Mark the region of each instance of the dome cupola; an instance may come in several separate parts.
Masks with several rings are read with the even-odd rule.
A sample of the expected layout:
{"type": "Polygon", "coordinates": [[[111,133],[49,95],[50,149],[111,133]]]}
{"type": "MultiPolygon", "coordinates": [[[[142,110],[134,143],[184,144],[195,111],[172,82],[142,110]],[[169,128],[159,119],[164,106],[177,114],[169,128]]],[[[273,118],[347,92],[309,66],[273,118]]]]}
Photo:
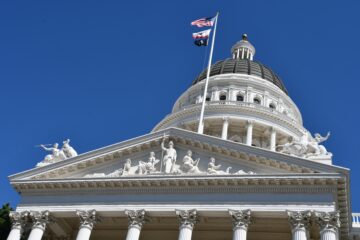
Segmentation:
{"type": "Polygon", "coordinates": [[[255,54],[255,48],[248,40],[247,34],[243,34],[242,36],[242,40],[238,41],[231,49],[232,57],[234,59],[246,59],[253,60],[253,58],[255,54]]]}

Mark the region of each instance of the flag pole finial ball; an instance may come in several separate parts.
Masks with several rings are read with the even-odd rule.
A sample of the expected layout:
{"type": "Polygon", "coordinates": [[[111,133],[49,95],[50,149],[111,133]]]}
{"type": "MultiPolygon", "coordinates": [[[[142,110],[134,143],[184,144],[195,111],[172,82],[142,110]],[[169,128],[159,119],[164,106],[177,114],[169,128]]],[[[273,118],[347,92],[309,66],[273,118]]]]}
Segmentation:
{"type": "Polygon", "coordinates": [[[242,36],[242,40],[247,41],[248,39],[248,38],[247,34],[243,34],[242,36]]]}

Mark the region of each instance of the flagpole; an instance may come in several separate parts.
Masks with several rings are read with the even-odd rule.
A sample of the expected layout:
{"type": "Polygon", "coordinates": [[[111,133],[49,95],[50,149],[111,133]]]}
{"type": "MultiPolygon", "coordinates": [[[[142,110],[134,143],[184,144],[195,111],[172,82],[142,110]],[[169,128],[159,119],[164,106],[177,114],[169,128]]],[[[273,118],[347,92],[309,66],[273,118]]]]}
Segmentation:
{"type": "Polygon", "coordinates": [[[212,40],[211,48],[209,58],[208,64],[207,73],[205,84],[201,110],[198,128],[198,133],[201,134],[203,133],[204,127],[204,112],[205,108],[206,100],[208,85],[209,78],[211,65],[213,52],[214,45],[215,41],[216,31],[218,19],[219,12],[217,12],[215,22],[214,30],[214,34],[212,40]]]}

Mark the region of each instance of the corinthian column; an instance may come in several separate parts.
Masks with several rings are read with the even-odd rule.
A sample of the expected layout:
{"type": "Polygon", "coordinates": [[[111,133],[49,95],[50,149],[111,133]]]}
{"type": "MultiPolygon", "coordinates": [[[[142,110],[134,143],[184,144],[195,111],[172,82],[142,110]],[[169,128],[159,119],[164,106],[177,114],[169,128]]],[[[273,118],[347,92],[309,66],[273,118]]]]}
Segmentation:
{"type": "Polygon", "coordinates": [[[338,211],[334,211],[336,212],[315,212],[315,222],[319,225],[320,229],[320,232],[321,240],[338,240],[339,238],[338,234],[338,230],[340,226],[340,215],[338,211]]]}
{"type": "Polygon", "coordinates": [[[140,210],[125,210],[125,214],[127,215],[129,220],[129,225],[126,240],[138,240],[139,238],[141,229],[143,225],[147,222],[147,218],[146,213],[144,209],[140,210]]]}
{"type": "Polygon", "coordinates": [[[247,130],[246,141],[246,145],[247,145],[251,146],[252,144],[253,127],[253,121],[249,121],[251,120],[247,121],[247,130]]]}
{"type": "Polygon", "coordinates": [[[287,211],[288,217],[289,222],[292,230],[292,240],[307,240],[307,236],[308,236],[307,232],[310,224],[311,216],[311,212],[309,211],[287,211]]]}
{"type": "Polygon", "coordinates": [[[191,209],[193,210],[176,210],[176,215],[178,216],[180,223],[179,232],[180,230],[178,240],[191,240],[192,234],[193,229],[195,224],[198,222],[198,218],[197,213],[195,209],[191,209]]]}
{"type": "Polygon", "coordinates": [[[44,233],[46,226],[50,221],[50,212],[48,211],[44,211],[40,212],[36,211],[30,211],[30,218],[31,218],[33,223],[32,228],[32,229],[28,238],[28,240],[41,240],[42,237],[44,233]]]}
{"type": "Polygon", "coordinates": [[[233,240],[246,240],[248,227],[251,222],[251,210],[249,209],[245,210],[229,210],[229,214],[231,215],[233,223],[233,240]]]}
{"type": "Polygon", "coordinates": [[[12,225],[11,230],[8,236],[7,240],[20,240],[24,225],[27,215],[28,217],[28,212],[10,212],[9,216],[12,223],[12,225]]]}
{"type": "Polygon", "coordinates": [[[224,117],[223,120],[222,135],[222,139],[225,139],[226,141],[228,134],[229,121],[228,117],[224,117]]]}
{"type": "Polygon", "coordinates": [[[76,213],[79,216],[80,220],[80,224],[79,229],[76,240],[89,240],[90,238],[91,232],[95,224],[98,220],[98,219],[96,216],[96,210],[91,210],[85,211],[81,210],[77,210],[76,213]]]}
{"type": "Polygon", "coordinates": [[[276,151],[276,131],[273,127],[269,130],[271,131],[270,136],[270,150],[272,151],[276,151]]]}

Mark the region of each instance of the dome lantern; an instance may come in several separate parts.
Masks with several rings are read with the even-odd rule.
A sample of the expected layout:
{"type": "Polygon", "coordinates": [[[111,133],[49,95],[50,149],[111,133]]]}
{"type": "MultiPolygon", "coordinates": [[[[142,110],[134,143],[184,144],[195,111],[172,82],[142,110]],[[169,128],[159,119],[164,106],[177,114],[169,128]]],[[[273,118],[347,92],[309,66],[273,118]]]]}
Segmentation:
{"type": "Polygon", "coordinates": [[[248,40],[247,34],[243,34],[242,36],[242,40],[238,41],[232,48],[231,50],[233,59],[246,59],[253,60],[253,58],[255,54],[255,49],[254,47],[248,40]]]}

